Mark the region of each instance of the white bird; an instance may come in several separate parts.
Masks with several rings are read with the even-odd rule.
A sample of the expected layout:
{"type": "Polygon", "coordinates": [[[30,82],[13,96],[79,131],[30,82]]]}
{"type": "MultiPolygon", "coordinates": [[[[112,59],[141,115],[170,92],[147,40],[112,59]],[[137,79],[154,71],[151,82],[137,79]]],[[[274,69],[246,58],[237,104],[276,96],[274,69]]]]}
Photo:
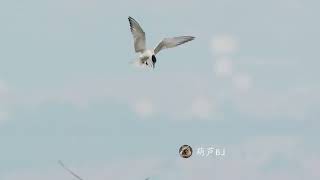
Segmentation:
{"type": "Polygon", "coordinates": [[[139,64],[137,65],[147,65],[145,66],[154,68],[157,60],[155,56],[158,53],[162,50],[168,48],[172,48],[190,41],[195,39],[195,37],[191,36],[182,36],[169,38],[165,38],[153,49],[147,49],[146,46],[146,40],[145,33],[139,24],[136,20],[129,16],[128,21],[129,19],[130,29],[131,30],[134,40],[134,44],[135,52],[140,54],[139,59],[134,61],[135,62],[139,64]]]}

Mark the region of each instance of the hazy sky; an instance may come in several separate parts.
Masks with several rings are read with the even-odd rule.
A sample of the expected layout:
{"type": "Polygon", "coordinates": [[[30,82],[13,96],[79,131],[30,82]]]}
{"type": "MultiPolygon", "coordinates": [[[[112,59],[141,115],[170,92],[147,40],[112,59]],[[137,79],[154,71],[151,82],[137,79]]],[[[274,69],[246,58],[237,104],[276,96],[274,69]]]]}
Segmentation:
{"type": "Polygon", "coordinates": [[[147,177],[157,180],[210,180],[214,179],[233,180],[237,179],[246,180],[285,180],[320,179],[320,131],[320,95],[319,68],[320,64],[319,45],[320,39],[319,2],[310,0],[272,0],[266,1],[244,0],[240,1],[232,0],[161,0],[110,1],[106,0],[28,0],[1,0],[0,8],[0,180],[73,180],[71,176],[58,166],[57,161],[62,160],[75,171],[88,180],[142,180],[147,177]],[[128,22],[128,16],[135,18],[146,32],[147,46],[153,49],[163,37],[186,35],[196,36],[195,40],[177,48],[161,51],[157,57],[158,62],[154,71],[147,71],[134,68],[129,62],[137,58],[133,48],[133,41],[128,22]],[[210,146],[226,148],[226,155],[222,157],[201,157],[196,154],[197,148],[210,146]],[[182,144],[190,144],[194,149],[193,157],[181,160],[177,151],[182,144]]]}

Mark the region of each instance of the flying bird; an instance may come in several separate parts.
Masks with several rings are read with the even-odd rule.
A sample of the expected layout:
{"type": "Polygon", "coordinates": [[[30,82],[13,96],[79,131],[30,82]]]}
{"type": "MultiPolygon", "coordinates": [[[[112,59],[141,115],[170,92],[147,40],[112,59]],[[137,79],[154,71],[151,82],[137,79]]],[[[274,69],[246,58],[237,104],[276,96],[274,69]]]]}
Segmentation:
{"type": "Polygon", "coordinates": [[[195,39],[195,37],[191,36],[181,36],[168,38],[164,38],[154,49],[147,49],[146,46],[146,38],[145,33],[139,24],[136,20],[129,16],[128,21],[129,19],[130,28],[134,41],[134,48],[136,53],[139,53],[139,59],[134,61],[140,65],[155,68],[155,63],[156,65],[157,60],[155,55],[159,53],[161,50],[175,47],[195,39]]]}

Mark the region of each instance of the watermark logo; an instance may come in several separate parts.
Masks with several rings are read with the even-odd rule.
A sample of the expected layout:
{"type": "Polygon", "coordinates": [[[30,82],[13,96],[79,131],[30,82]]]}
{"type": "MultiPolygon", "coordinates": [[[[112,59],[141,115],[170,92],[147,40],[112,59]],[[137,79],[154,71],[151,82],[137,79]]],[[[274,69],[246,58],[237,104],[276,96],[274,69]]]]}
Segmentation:
{"type": "Polygon", "coordinates": [[[179,153],[182,158],[189,158],[192,154],[193,150],[192,150],[191,146],[187,145],[182,145],[179,150],[179,153]]]}
{"type": "MultiPolygon", "coordinates": [[[[226,148],[222,147],[215,146],[211,145],[211,146],[202,147],[202,146],[196,148],[196,155],[202,157],[222,157],[226,156],[226,148]]],[[[179,153],[182,158],[188,158],[192,156],[193,150],[190,145],[182,145],[179,149],[179,153]]]]}

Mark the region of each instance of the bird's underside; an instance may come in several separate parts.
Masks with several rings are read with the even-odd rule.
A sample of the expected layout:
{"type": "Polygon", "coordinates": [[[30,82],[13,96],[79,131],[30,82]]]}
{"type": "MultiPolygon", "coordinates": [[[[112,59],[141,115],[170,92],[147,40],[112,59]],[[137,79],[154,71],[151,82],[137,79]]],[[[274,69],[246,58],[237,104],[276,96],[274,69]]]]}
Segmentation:
{"type": "Polygon", "coordinates": [[[156,58],[154,53],[152,49],[147,49],[149,50],[146,50],[142,52],[141,53],[138,60],[140,65],[144,67],[150,67],[154,68],[154,66],[156,62],[156,58]]]}
{"type": "Polygon", "coordinates": [[[157,60],[155,55],[159,53],[161,50],[175,47],[195,39],[195,37],[191,36],[182,36],[169,38],[165,38],[153,49],[146,49],[146,40],[145,33],[137,21],[131,17],[128,18],[129,21],[130,27],[134,40],[134,45],[135,51],[136,53],[140,53],[139,59],[137,60],[139,65],[150,67],[154,68],[157,60]]]}

